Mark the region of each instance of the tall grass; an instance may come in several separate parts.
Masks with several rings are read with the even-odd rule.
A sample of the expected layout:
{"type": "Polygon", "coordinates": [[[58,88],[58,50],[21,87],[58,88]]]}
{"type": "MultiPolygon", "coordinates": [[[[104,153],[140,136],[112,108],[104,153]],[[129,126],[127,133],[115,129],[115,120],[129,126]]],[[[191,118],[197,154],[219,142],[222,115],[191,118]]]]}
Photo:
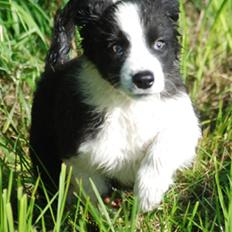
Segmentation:
{"type": "Polygon", "coordinates": [[[182,48],[181,57],[181,65],[182,75],[201,118],[203,133],[203,138],[199,146],[197,159],[192,168],[178,174],[176,183],[165,196],[163,204],[154,212],[144,215],[138,213],[136,199],[125,193],[121,193],[123,200],[121,209],[111,209],[104,205],[93,182],[92,186],[99,201],[98,209],[89,202],[82,191],[76,196],[76,201],[69,205],[67,192],[71,173],[63,166],[61,173],[59,191],[51,200],[47,194],[43,208],[39,203],[37,189],[41,182],[33,178],[30,161],[28,154],[28,131],[30,124],[30,113],[32,97],[36,81],[43,69],[44,61],[49,44],[53,16],[58,6],[65,3],[58,0],[49,1],[39,0],[0,0],[0,232],[25,231],[93,231],[98,227],[102,231],[136,231],[195,232],[199,231],[212,232],[223,231],[232,232],[232,168],[231,164],[232,144],[232,31],[230,19],[232,12],[232,0],[207,0],[181,1],[180,27],[182,48]]]}

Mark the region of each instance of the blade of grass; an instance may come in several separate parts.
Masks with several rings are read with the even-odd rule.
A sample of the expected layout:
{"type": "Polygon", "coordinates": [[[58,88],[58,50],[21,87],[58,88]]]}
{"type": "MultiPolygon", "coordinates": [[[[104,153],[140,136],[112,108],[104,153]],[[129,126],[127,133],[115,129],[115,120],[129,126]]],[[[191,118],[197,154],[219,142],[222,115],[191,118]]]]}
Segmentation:
{"type": "Polygon", "coordinates": [[[59,183],[58,200],[57,215],[56,220],[55,231],[58,232],[61,230],[62,223],[66,200],[67,199],[68,191],[71,179],[72,169],[71,167],[69,170],[69,172],[67,178],[66,176],[67,170],[66,165],[62,164],[60,178],[59,183]]]}
{"type": "Polygon", "coordinates": [[[115,232],[112,222],[108,213],[105,205],[96,187],[94,183],[90,178],[89,180],[91,184],[91,186],[94,192],[100,206],[101,210],[103,214],[106,219],[107,222],[109,226],[111,231],[114,232],[115,232]]]}

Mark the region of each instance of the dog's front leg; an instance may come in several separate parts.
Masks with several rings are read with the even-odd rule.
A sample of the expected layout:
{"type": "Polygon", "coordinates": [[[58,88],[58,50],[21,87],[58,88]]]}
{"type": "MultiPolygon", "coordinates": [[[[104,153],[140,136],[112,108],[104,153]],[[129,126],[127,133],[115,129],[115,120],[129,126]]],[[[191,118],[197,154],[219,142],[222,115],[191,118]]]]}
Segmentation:
{"type": "Polygon", "coordinates": [[[195,149],[199,135],[199,130],[195,130],[197,131],[190,134],[189,131],[184,131],[175,133],[171,133],[167,131],[158,135],[153,143],[149,146],[138,170],[136,177],[134,188],[135,195],[138,197],[141,212],[147,212],[152,210],[157,207],[160,203],[164,194],[172,183],[172,178],[178,168],[188,166],[191,162],[195,154],[195,149]]]}

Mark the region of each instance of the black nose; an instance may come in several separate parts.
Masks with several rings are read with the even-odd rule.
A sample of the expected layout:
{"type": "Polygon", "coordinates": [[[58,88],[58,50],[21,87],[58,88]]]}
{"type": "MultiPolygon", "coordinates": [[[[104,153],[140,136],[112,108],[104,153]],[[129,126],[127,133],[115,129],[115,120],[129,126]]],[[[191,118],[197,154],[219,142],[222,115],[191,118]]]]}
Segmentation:
{"type": "Polygon", "coordinates": [[[149,71],[142,71],[144,72],[139,72],[133,76],[133,82],[138,88],[143,89],[147,89],[151,87],[154,83],[155,79],[154,80],[154,75],[149,71]]]}

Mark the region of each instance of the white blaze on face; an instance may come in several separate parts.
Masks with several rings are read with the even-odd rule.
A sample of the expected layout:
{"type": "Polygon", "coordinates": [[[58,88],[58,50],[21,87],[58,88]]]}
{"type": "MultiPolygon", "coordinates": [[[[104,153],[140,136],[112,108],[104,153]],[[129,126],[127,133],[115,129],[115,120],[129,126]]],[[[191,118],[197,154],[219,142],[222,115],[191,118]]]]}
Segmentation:
{"type": "Polygon", "coordinates": [[[116,13],[116,19],[118,24],[120,28],[126,36],[130,44],[129,52],[123,66],[121,70],[121,85],[124,90],[131,92],[134,94],[149,94],[160,93],[164,88],[164,76],[161,63],[151,52],[147,46],[144,32],[139,14],[139,9],[137,5],[133,3],[124,3],[118,6],[116,13]],[[134,84],[132,80],[133,75],[139,72],[143,72],[144,71],[149,71],[154,74],[155,81],[152,87],[145,90],[137,88],[134,84]]]}

